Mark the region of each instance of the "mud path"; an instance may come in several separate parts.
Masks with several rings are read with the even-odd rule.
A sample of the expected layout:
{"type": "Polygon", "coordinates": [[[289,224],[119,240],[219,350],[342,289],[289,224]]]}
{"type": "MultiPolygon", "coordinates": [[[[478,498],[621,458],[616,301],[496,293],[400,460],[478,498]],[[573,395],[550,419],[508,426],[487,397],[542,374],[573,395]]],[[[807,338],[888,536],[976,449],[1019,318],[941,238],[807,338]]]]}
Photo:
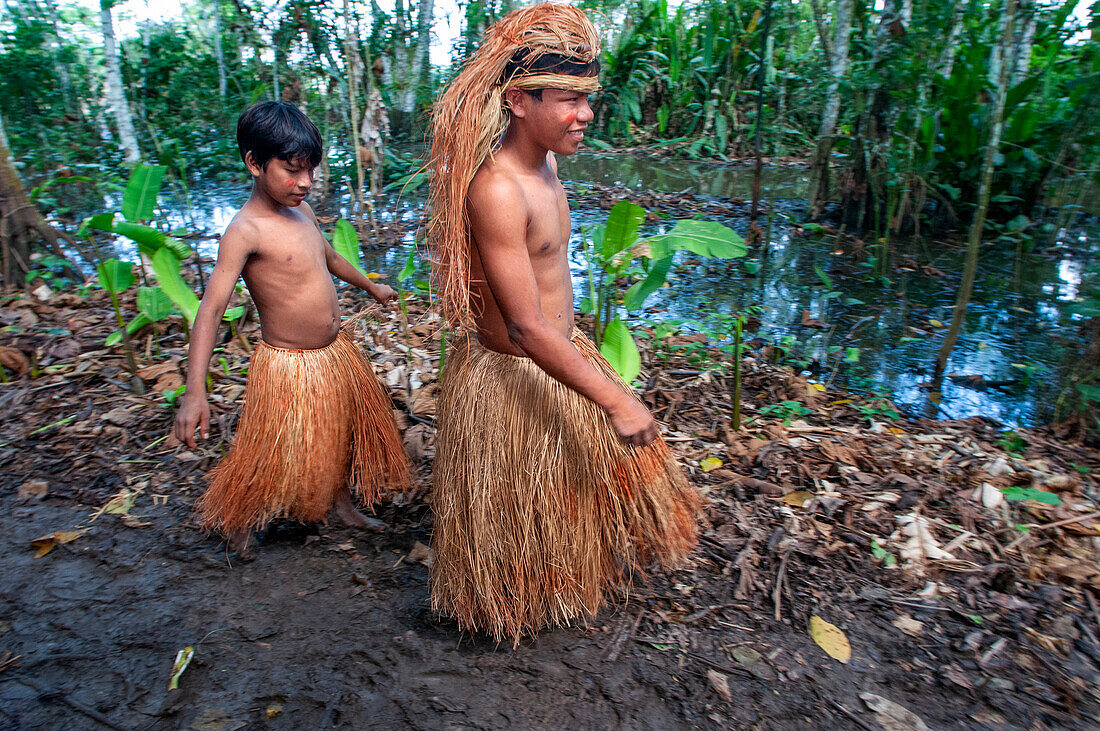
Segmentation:
{"type": "MultiPolygon", "coordinates": [[[[1100,727],[1096,535],[1092,522],[1100,461],[1095,451],[1039,432],[1023,432],[1029,455],[1008,454],[995,444],[999,433],[983,421],[866,423],[848,400],[808,387],[804,379],[757,361],[745,374],[747,410],[793,397],[815,408],[807,422],[761,421],[732,437],[721,422],[728,385],[681,364],[654,373],[644,398],[661,416],[678,457],[708,502],[699,548],[683,570],[651,577],[586,627],[546,631],[514,648],[464,634],[429,610],[427,581],[431,518],[423,493],[382,507],[389,531],[375,535],[339,527],[283,525],[270,531],[254,562],[229,564],[221,542],[198,531],[190,512],[232,431],[248,354],[229,341],[214,377],[212,439],[194,454],[162,442],[173,414],[161,391],[174,387],[183,341],[177,333],[146,341],[145,397],[131,392],[120,355],[97,349],[112,322],[102,298],[2,309],[29,329],[6,345],[34,355],[40,371],[0,388],[0,728],[251,729],[346,728],[886,729],[878,697],[902,705],[933,729],[1035,729],[1100,727]],[[904,519],[919,510],[952,557],[918,561],[905,558],[904,519]],[[983,506],[983,483],[1007,488],[1029,482],[1061,503],[983,506]],[[807,625],[815,615],[841,628],[852,646],[850,662],[834,660],[811,638],[807,625]],[[187,646],[195,651],[175,690],[168,690],[174,659],[187,646]],[[722,468],[704,469],[703,460],[717,455],[722,468]]],[[[404,357],[393,321],[369,326],[362,339],[400,408],[420,414],[405,434],[424,491],[432,453],[435,364],[430,323],[409,328],[414,360],[404,357]],[[415,367],[421,385],[408,395],[402,368],[415,367]]]]}

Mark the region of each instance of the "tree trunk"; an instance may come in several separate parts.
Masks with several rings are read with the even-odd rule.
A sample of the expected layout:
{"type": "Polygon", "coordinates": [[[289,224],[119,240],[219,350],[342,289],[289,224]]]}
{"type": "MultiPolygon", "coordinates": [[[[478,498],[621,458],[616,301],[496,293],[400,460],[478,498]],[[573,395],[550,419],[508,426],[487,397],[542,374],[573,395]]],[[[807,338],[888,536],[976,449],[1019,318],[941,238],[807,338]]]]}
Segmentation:
{"type": "MultiPolygon", "coordinates": [[[[809,186],[809,201],[812,218],[819,215],[828,196],[830,158],[840,110],[840,82],[847,71],[854,0],[837,0],[837,14],[832,43],[823,33],[822,42],[828,63],[830,76],[825,95],[825,105],[811,168],[809,186]]],[[[819,32],[824,33],[824,24],[817,2],[813,2],[813,9],[819,32]]]]}
{"type": "MultiPolygon", "coordinates": [[[[24,286],[25,276],[31,269],[30,256],[32,244],[45,240],[54,252],[63,257],[58,241],[60,234],[44,220],[38,210],[28,198],[15,166],[13,156],[10,150],[2,118],[0,118],[0,274],[5,290],[24,286]]],[[[75,278],[80,278],[74,269],[71,274],[75,278]]]]}
{"type": "Polygon", "coordinates": [[[345,57],[347,72],[348,99],[350,119],[350,132],[349,137],[353,148],[356,176],[354,188],[354,197],[357,225],[361,228],[363,224],[364,198],[363,189],[364,178],[362,153],[358,138],[359,119],[358,92],[361,87],[360,74],[360,58],[356,42],[357,34],[353,27],[353,19],[348,0],[343,1],[345,24],[345,57]]]}
{"type": "Polygon", "coordinates": [[[757,115],[754,138],[755,167],[754,172],[751,214],[751,219],[754,223],[758,218],[762,172],[762,127],[764,103],[764,92],[766,84],[768,57],[768,49],[771,20],[772,4],[771,0],[766,0],[763,29],[761,36],[760,61],[758,69],[757,96],[757,115]]]}
{"type": "Polygon", "coordinates": [[[224,102],[227,98],[227,76],[226,67],[222,44],[221,31],[221,21],[220,0],[215,0],[213,10],[213,46],[218,72],[218,89],[220,99],[224,102]]]}
{"type": "MultiPolygon", "coordinates": [[[[951,322],[943,343],[938,353],[933,374],[933,382],[936,389],[940,388],[948,359],[955,344],[964,322],[975,279],[980,245],[991,195],[992,180],[1004,124],[1003,117],[1010,73],[1009,64],[1001,62],[998,66],[998,75],[990,120],[989,137],[982,164],[978,203],[969,230],[967,256],[951,322]]],[[[1006,0],[1002,18],[999,47],[1001,51],[1000,58],[1004,60],[1012,42],[1016,0],[1006,0]]]]}
{"type": "Polygon", "coordinates": [[[106,74],[108,102],[115,119],[121,145],[128,163],[138,163],[142,159],[135,135],[131,112],[124,91],[120,65],[118,44],[114,33],[111,9],[111,0],[101,0],[100,16],[104,41],[104,53],[106,65],[106,74]]]}

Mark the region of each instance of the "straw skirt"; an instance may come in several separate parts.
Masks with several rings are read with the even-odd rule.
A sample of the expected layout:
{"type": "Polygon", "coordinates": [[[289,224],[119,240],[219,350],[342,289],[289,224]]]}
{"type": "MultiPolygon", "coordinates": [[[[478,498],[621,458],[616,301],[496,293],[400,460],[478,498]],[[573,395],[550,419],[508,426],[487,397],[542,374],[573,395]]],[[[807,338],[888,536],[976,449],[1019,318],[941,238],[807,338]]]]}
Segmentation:
{"type": "Polygon", "coordinates": [[[259,343],[251,358],[245,399],[231,451],[211,473],[211,485],[195,506],[204,525],[224,533],[261,527],[274,517],[286,517],[306,522],[322,521],[339,491],[350,488],[360,504],[375,502],[386,487],[400,489],[408,485],[409,471],[402,440],[396,426],[389,397],[349,333],[342,329],[333,343],[320,349],[290,350],[259,343]]]}
{"type": "MultiPolygon", "coordinates": [[[[487,350],[472,336],[460,339],[449,355],[438,410],[432,505],[435,515],[431,596],[433,609],[457,619],[459,626],[517,642],[521,636],[548,625],[562,625],[594,616],[608,593],[619,591],[631,575],[655,563],[668,569],[685,557],[694,547],[700,501],[661,438],[642,449],[623,445],[602,408],[547,375],[532,360],[487,350]]],[[[584,334],[574,329],[572,344],[606,377],[628,388],[584,334]]]]}

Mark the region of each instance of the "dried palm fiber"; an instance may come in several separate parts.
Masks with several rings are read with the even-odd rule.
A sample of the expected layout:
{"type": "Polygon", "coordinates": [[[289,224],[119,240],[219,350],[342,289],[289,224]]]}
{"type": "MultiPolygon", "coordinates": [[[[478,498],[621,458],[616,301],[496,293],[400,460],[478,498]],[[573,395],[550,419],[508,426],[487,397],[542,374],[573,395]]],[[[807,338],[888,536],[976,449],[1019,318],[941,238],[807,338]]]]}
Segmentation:
{"type": "Polygon", "coordinates": [[[452,326],[471,325],[469,226],[466,208],[467,190],[477,170],[498,143],[509,122],[504,95],[509,88],[536,89],[552,88],[591,93],[600,87],[595,76],[549,73],[539,67],[539,60],[550,53],[562,57],[574,71],[585,66],[585,73],[596,73],[600,50],[598,33],[583,12],[569,4],[545,3],[514,10],[486,30],[483,42],[439,98],[432,111],[429,169],[433,180],[428,198],[431,215],[428,234],[443,313],[452,326]]]}
{"type": "Polygon", "coordinates": [[[274,517],[287,517],[307,522],[323,520],[338,492],[349,487],[362,505],[378,500],[385,487],[404,489],[409,481],[408,465],[389,397],[345,325],[331,345],[318,349],[296,350],[275,347],[261,342],[251,356],[246,393],[233,446],[227,456],[211,473],[211,486],[195,505],[204,525],[224,533],[260,527],[274,517]]]}
{"type": "MultiPolygon", "coordinates": [[[[656,562],[667,569],[686,556],[694,548],[699,501],[662,439],[640,449],[623,445],[602,408],[549,376],[530,359],[489,350],[474,337],[459,339],[447,361],[439,404],[432,508],[436,516],[433,539],[432,609],[456,617],[460,626],[517,643],[523,634],[595,615],[606,593],[617,591],[629,576],[656,562]]],[[[572,343],[605,377],[629,389],[586,336],[575,328],[572,343]]]]}

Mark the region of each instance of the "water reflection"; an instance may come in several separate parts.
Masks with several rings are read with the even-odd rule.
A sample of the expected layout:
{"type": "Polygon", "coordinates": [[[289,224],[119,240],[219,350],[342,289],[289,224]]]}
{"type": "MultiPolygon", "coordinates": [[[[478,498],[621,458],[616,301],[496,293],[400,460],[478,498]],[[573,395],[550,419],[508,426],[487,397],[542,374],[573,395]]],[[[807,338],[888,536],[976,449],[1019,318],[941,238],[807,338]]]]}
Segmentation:
{"type": "MultiPolygon", "coordinates": [[[[947,369],[951,373],[981,377],[982,383],[946,380],[939,405],[930,404],[922,387],[930,378],[932,363],[950,319],[964,256],[963,247],[928,241],[908,242],[917,259],[946,273],[939,277],[915,271],[895,271],[889,288],[875,282],[853,256],[836,251],[833,240],[794,233],[806,187],[803,169],[776,168],[766,171],[764,188],[777,210],[767,259],[757,247],[748,256],[761,262],[759,273],[750,276],[741,260],[733,263],[698,261],[681,253],[665,287],[651,297],[643,317],[655,321],[704,319],[707,312],[734,313],[755,305],[761,308],[759,338],[774,343],[789,339],[790,359],[803,362],[818,378],[857,390],[885,392],[914,412],[953,418],[984,414],[1008,425],[1039,423],[1049,418],[1071,364],[1079,318],[1068,315],[1067,306],[1098,283],[1089,263],[1099,239],[1097,221],[1057,231],[1048,248],[1018,255],[1015,243],[999,243],[984,247],[968,319],[947,369]],[[814,267],[826,272],[837,295],[828,293],[814,267]],[[844,363],[845,348],[858,348],[858,363],[844,363]],[[824,324],[823,329],[802,324],[804,314],[824,324]]],[[[745,197],[751,188],[751,169],[703,163],[600,154],[582,154],[561,161],[561,176],[579,186],[595,183],[670,192],[690,191],[697,196],[745,197]]],[[[204,232],[190,242],[206,257],[216,256],[218,235],[249,196],[246,183],[192,191],[193,209],[165,202],[164,217],[170,227],[204,232]]],[[[401,268],[421,222],[424,190],[384,196],[375,205],[384,224],[402,223],[406,228],[401,243],[381,248],[364,241],[364,263],[367,269],[391,274],[401,268]]],[[[571,263],[578,306],[588,287],[580,229],[606,221],[605,210],[574,206],[571,263]]],[[[347,196],[313,204],[323,221],[350,215],[347,196]]],[[[716,219],[745,234],[743,219],[716,219]]]]}

